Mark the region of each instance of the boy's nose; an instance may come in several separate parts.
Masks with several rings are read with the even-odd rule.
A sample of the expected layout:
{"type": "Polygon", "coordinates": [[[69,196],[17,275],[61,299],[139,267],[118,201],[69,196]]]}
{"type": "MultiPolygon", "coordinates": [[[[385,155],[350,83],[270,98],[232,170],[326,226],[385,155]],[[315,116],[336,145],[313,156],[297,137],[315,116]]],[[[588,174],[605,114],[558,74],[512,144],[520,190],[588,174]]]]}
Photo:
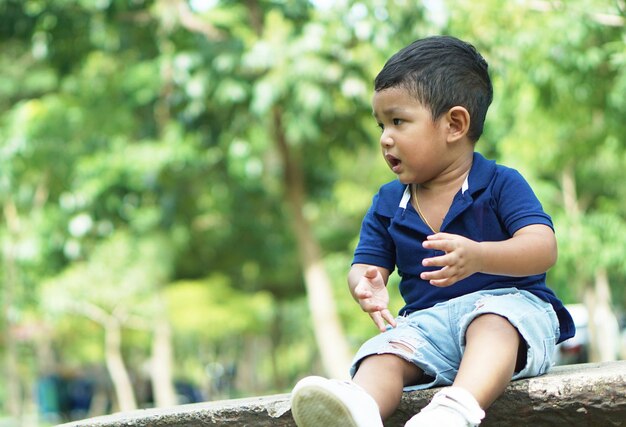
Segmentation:
{"type": "Polygon", "coordinates": [[[383,131],[380,138],[380,142],[381,146],[385,148],[389,147],[393,145],[393,140],[387,131],[383,131]]]}

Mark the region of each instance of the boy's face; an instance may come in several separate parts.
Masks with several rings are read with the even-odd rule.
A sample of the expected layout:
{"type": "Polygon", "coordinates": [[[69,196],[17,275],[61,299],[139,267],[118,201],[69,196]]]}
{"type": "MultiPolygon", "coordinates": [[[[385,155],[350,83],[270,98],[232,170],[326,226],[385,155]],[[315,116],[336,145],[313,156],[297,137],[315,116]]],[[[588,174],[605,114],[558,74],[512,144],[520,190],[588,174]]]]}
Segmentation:
{"type": "Polygon", "coordinates": [[[449,163],[449,153],[447,141],[447,127],[443,118],[433,122],[431,111],[417,100],[405,89],[401,87],[391,87],[374,93],[372,103],[374,116],[382,131],[380,141],[382,152],[386,162],[402,183],[407,184],[412,183],[421,184],[429,182],[441,175],[449,163]]]}

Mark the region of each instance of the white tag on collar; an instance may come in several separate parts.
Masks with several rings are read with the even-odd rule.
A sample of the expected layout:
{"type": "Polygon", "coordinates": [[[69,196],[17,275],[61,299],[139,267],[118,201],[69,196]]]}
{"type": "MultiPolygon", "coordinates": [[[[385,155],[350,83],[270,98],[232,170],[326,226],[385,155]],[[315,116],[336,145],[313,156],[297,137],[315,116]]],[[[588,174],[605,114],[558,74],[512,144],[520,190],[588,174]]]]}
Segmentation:
{"type": "Polygon", "coordinates": [[[410,199],[411,195],[410,189],[410,185],[407,185],[404,192],[401,200],[399,204],[399,207],[403,208],[401,209],[406,209],[408,203],[410,199]]]}

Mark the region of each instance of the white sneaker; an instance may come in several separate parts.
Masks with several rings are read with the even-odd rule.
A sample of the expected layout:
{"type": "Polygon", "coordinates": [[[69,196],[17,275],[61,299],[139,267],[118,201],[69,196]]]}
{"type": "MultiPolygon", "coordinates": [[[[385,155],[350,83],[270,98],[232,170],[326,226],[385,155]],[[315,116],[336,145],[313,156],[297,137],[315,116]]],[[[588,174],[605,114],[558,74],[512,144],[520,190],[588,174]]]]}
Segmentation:
{"type": "Polygon", "coordinates": [[[408,421],[404,427],[475,427],[479,425],[486,414],[480,407],[473,396],[469,392],[462,388],[458,387],[449,387],[443,389],[434,396],[430,403],[408,421]]]}
{"type": "Polygon", "coordinates": [[[350,381],[331,380],[320,377],[312,376],[300,380],[293,389],[291,396],[291,409],[293,417],[298,427],[383,427],[377,403],[364,389],[350,381]]]}

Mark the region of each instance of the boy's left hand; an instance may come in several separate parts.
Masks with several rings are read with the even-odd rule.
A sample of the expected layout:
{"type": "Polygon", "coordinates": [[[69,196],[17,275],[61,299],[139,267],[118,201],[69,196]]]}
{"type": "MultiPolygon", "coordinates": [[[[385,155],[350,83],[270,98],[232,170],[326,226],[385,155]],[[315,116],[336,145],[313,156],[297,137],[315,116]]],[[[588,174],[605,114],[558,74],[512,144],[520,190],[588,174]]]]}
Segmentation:
{"type": "Polygon", "coordinates": [[[429,249],[443,251],[445,255],[424,259],[421,264],[426,267],[443,267],[437,271],[423,272],[420,277],[424,280],[428,280],[431,285],[442,287],[450,286],[463,279],[477,272],[481,271],[481,248],[479,243],[459,235],[446,233],[437,233],[427,237],[427,240],[423,242],[423,247],[429,249]]]}

